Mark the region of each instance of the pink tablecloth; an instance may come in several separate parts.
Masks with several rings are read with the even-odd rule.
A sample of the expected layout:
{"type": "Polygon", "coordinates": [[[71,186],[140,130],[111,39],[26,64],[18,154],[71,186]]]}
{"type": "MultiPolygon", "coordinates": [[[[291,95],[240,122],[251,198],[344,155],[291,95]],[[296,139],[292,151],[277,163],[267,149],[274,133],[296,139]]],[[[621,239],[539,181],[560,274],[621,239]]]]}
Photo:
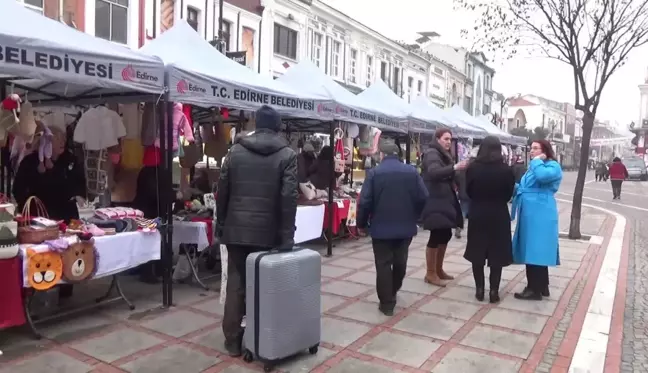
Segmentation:
{"type": "Polygon", "coordinates": [[[23,325],[26,322],[22,303],[23,280],[22,271],[22,258],[18,256],[10,259],[4,259],[0,260],[0,306],[0,329],[23,325]]]}

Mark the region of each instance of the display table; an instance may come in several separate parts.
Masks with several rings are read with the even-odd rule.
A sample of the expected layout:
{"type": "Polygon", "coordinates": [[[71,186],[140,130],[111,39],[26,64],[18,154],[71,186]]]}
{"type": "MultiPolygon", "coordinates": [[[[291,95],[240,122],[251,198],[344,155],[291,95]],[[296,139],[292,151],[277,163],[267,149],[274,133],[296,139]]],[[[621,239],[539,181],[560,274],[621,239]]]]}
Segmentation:
{"type": "Polygon", "coordinates": [[[295,220],[296,230],[294,236],[294,240],[295,244],[301,243],[319,238],[322,236],[322,226],[324,228],[326,204],[311,206],[300,205],[298,206],[295,220]]]}
{"type": "MultiPolygon", "coordinates": [[[[160,259],[161,236],[158,231],[146,233],[140,232],[129,232],[106,236],[94,237],[96,250],[99,256],[98,267],[93,279],[96,279],[117,274],[136,267],[147,262],[160,259]]],[[[22,257],[23,273],[23,287],[29,287],[28,280],[26,276],[27,270],[26,249],[30,248],[38,252],[50,250],[47,245],[21,245],[20,249],[20,253],[22,257]]]]}
{"type": "Polygon", "coordinates": [[[211,245],[213,235],[211,226],[211,222],[203,221],[173,221],[173,249],[176,254],[179,252],[179,246],[182,244],[192,244],[197,246],[196,249],[200,252],[211,245]]]}
{"type": "MultiPolygon", "coordinates": [[[[114,235],[94,237],[96,252],[99,257],[97,271],[91,280],[111,276],[112,280],[106,293],[98,297],[95,304],[80,308],[72,309],[47,317],[37,320],[42,322],[72,314],[81,310],[96,307],[97,304],[121,300],[125,302],[132,311],[135,307],[127,298],[122,290],[119,280],[118,274],[151,261],[160,259],[161,249],[161,234],[157,231],[152,232],[127,232],[114,235]],[[116,296],[111,295],[116,291],[116,296]]],[[[33,334],[38,340],[42,335],[37,331],[30,307],[36,290],[30,287],[26,276],[28,263],[26,252],[28,248],[38,252],[49,251],[49,246],[41,244],[42,245],[21,245],[18,260],[22,262],[22,285],[25,290],[22,303],[27,324],[33,334]]]]}

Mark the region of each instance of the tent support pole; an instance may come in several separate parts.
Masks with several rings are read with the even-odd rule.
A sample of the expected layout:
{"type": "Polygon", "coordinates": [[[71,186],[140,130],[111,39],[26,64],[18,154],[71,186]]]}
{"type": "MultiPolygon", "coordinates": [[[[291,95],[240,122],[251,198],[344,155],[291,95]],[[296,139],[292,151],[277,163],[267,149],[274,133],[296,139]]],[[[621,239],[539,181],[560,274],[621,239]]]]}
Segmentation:
{"type": "Polygon", "coordinates": [[[411,164],[411,135],[409,131],[406,136],[406,148],[405,153],[406,151],[405,158],[406,164],[411,164]]]}
{"type": "MultiPolygon", "coordinates": [[[[0,155],[2,158],[0,161],[0,191],[7,196],[9,196],[11,192],[9,187],[5,188],[5,182],[6,180],[8,185],[9,183],[10,176],[8,175],[9,159],[7,159],[7,153],[9,153],[4,150],[9,146],[5,145],[0,151],[0,155]]],[[[3,100],[7,96],[6,91],[6,80],[0,80],[0,100],[3,100]]]]}
{"type": "MultiPolygon", "coordinates": [[[[333,193],[336,185],[335,168],[335,152],[331,151],[332,157],[330,161],[330,174],[328,200],[328,218],[326,235],[327,245],[327,252],[326,256],[330,257],[333,255],[332,251],[333,243],[333,223],[334,225],[333,212],[334,204],[333,193]]],[[[335,126],[336,121],[331,121],[329,128],[329,143],[330,149],[333,150],[335,146],[334,132],[335,126]]]]}
{"type": "Polygon", "coordinates": [[[167,248],[167,228],[166,211],[167,195],[165,185],[166,184],[164,155],[166,152],[166,143],[165,139],[166,129],[165,122],[167,105],[165,99],[158,103],[156,110],[160,143],[159,150],[161,159],[157,166],[158,184],[157,190],[158,200],[158,212],[161,223],[159,228],[161,236],[160,257],[160,266],[162,269],[162,303],[165,308],[170,306],[168,298],[168,282],[166,264],[167,248]]]}
{"type": "Polygon", "coordinates": [[[172,249],[173,235],[173,216],[172,205],[175,198],[173,186],[173,108],[174,103],[170,99],[169,94],[167,91],[166,102],[166,136],[167,150],[165,154],[165,159],[166,179],[163,184],[167,189],[165,191],[168,199],[166,202],[164,213],[167,220],[166,255],[166,261],[164,264],[168,293],[167,297],[169,306],[173,306],[173,285],[171,277],[172,275],[172,265],[173,253],[172,249]]]}

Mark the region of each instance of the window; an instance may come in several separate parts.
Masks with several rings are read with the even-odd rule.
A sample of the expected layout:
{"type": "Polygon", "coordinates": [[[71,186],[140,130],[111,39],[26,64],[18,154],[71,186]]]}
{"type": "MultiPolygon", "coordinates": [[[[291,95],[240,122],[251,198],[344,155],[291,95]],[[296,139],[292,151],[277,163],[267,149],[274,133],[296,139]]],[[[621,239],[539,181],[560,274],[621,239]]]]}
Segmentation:
{"type": "Polygon", "coordinates": [[[387,63],[382,61],[381,60],[380,69],[380,76],[381,78],[384,82],[389,84],[388,80],[387,79],[387,63]]]}
{"type": "Polygon", "coordinates": [[[394,67],[393,74],[393,91],[398,95],[400,95],[400,70],[398,67],[394,67]]]}
{"type": "Polygon", "coordinates": [[[315,32],[312,34],[311,55],[311,59],[314,64],[319,67],[321,66],[322,55],[323,43],[323,35],[315,32]]]}
{"type": "Polygon", "coordinates": [[[519,128],[520,126],[520,119],[518,118],[516,118],[516,128],[519,128]]]}
{"type": "Polygon", "coordinates": [[[419,79],[418,84],[418,90],[419,96],[422,92],[423,90],[423,81],[420,81],[419,79]]]}
{"type": "Polygon", "coordinates": [[[484,105],[483,110],[483,114],[485,115],[490,113],[490,106],[488,105],[484,105]]]}
{"type": "Polygon", "coordinates": [[[230,51],[231,29],[232,25],[231,22],[223,20],[221,30],[221,34],[220,36],[224,42],[224,51],[230,51]]]}
{"type": "Polygon", "coordinates": [[[24,6],[28,9],[40,14],[43,14],[44,4],[44,0],[23,0],[24,6]]]}
{"type": "Polygon", "coordinates": [[[342,48],[342,44],[338,41],[333,41],[331,53],[331,72],[333,77],[339,77],[341,74],[340,64],[342,48]]]}
{"type": "Polygon", "coordinates": [[[437,67],[434,67],[434,73],[439,75],[443,76],[443,70],[437,67]]]}
{"type": "Polygon", "coordinates": [[[367,71],[366,82],[366,86],[369,87],[373,80],[373,62],[374,64],[373,56],[367,56],[367,71]]]}
{"type": "Polygon", "coordinates": [[[357,77],[356,79],[357,69],[357,60],[358,54],[357,50],[351,48],[350,53],[350,62],[349,77],[349,81],[352,83],[357,83],[357,77]]]}
{"type": "Polygon", "coordinates": [[[408,88],[411,89],[412,89],[413,85],[413,77],[408,77],[408,88]]]}
{"type": "Polygon", "coordinates": [[[297,32],[291,29],[276,23],[274,25],[274,53],[292,59],[296,59],[297,55],[297,32]]]}
{"type": "MultiPolygon", "coordinates": [[[[123,44],[127,44],[127,34],[128,26],[127,24],[129,0],[96,0],[95,5],[95,36],[104,39],[123,44]]],[[[35,0],[27,0],[26,1],[32,2],[35,0]]]]}
{"type": "Polygon", "coordinates": [[[471,113],[472,113],[472,98],[466,96],[464,99],[464,108],[466,112],[471,113]]]}
{"type": "Polygon", "coordinates": [[[472,66],[473,65],[469,64],[467,66],[467,77],[469,80],[473,80],[473,71],[472,66]]]}
{"type": "Polygon", "coordinates": [[[187,17],[186,21],[194,30],[198,31],[199,10],[196,9],[192,7],[187,7],[187,17]]]}

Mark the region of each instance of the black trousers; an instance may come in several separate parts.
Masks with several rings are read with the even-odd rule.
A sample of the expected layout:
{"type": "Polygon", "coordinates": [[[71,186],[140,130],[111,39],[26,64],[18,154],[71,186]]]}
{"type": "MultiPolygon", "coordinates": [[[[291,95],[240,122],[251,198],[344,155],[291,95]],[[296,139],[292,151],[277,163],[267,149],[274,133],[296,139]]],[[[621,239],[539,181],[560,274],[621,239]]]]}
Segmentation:
{"type": "Polygon", "coordinates": [[[373,239],[372,244],[375,258],[376,274],[376,282],[377,294],[381,305],[388,307],[394,307],[396,303],[396,294],[401,287],[405,276],[408,257],[408,251],[412,238],[404,239],[373,239]]]}
{"type": "Polygon", "coordinates": [[[623,180],[611,180],[611,182],[613,194],[614,197],[620,197],[621,193],[622,186],[623,180]]]}
{"type": "MultiPolygon", "coordinates": [[[[490,287],[489,290],[494,291],[499,291],[499,288],[501,280],[502,271],[502,267],[490,266],[489,283],[490,287]]],[[[476,287],[479,289],[485,289],[485,282],[484,265],[477,265],[473,264],[472,269],[476,287]]]]}
{"type": "Polygon", "coordinates": [[[526,269],[527,283],[529,288],[535,292],[539,293],[546,289],[549,285],[549,281],[548,266],[526,265],[526,269]]]}
{"type": "Polygon", "coordinates": [[[226,341],[230,341],[238,343],[242,340],[244,330],[241,326],[242,319],[246,312],[245,295],[246,297],[246,260],[249,254],[260,251],[266,251],[267,249],[249,246],[231,245],[227,245],[228,257],[227,280],[226,297],[222,327],[226,341]]]}

